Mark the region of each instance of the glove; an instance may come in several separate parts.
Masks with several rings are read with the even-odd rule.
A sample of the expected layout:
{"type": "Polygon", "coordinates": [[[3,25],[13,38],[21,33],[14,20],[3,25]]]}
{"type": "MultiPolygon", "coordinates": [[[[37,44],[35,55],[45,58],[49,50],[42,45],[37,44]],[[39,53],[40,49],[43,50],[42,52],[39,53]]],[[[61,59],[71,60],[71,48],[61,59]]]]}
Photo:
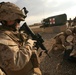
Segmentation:
{"type": "Polygon", "coordinates": [[[34,40],[29,39],[27,42],[30,47],[32,48],[34,45],[36,41],[34,40]]]}

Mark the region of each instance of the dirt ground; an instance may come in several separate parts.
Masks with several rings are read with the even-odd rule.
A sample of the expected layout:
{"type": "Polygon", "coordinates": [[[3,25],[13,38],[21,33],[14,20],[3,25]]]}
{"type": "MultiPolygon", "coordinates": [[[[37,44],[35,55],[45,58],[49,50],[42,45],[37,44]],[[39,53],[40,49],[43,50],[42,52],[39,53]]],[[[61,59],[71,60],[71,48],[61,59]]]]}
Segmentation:
{"type": "Polygon", "coordinates": [[[36,28],[36,34],[37,32],[41,34],[41,35],[43,38],[45,42],[43,43],[48,50],[48,52],[50,56],[50,59],[44,52],[43,54],[40,58],[40,67],[42,71],[43,75],[76,75],[76,63],[70,62],[66,60],[63,60],[63,51],[61,51],[59,50],[52,53],[51,50],[52,46],[54,42],[53,41],[53,37],[59,32],[55,33],[57,32],[54,33],[50,31],[53,31],[51,29],[47,30],[49,29],[46,30],[50,32],[44,32],[45,31],[41,29],[40,33],[39,31],[38,29],[38,32],[36,28]],[[43,32],[41,32],[42,30],[43,32]]]}

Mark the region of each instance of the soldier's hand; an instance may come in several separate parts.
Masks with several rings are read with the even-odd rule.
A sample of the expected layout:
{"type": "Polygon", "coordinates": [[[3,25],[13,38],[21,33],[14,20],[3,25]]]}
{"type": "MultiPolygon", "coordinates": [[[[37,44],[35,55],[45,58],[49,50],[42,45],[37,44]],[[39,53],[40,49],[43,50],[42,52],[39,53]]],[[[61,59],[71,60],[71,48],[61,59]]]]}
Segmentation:
{"type": "Polygon", "coordinates": [[[36,41],[34,40],[29,39],[27,42],[28,42],[31,47],[33,47],[34,46],[36,41]]]}

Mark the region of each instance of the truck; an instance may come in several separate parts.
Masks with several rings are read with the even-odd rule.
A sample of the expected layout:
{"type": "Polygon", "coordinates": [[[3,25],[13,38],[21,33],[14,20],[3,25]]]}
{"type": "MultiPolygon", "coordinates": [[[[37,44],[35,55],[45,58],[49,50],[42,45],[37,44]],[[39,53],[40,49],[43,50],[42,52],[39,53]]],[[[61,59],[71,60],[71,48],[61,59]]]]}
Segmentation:
{"type": "Polygon", "coordinates": [[[65,14],[61,14],[59,15],[53,16],[46,18],[41,21],[42,25],[42,27],[57,26],[61,26],[66,24],[67,20],[67,15],[65,14]]]}

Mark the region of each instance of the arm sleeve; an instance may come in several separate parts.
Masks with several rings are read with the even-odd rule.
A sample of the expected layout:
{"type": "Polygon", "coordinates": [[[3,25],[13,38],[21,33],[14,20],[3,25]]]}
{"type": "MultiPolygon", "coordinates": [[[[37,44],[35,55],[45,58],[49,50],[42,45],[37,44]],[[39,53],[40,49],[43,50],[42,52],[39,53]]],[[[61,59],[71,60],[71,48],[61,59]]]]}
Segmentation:
{"type": "Polygon", "coordinates": [[[31,49],[28,45],[27,49],[25,45],[25,47],[21,46],[20,49],[17,44],[11,40],[9,40],[5,39],[5,40],[0,38],[0,66],[3,68],[16,71],[17,70],[19,70],[23,68],[29,61],[31,57],[32,53],[31,49]]]}
{"type": "Polygon", "coordinates": [[[59,36],[63,45],[65,44],[65,36],[63,35],[61,35],[59,36]]]}

